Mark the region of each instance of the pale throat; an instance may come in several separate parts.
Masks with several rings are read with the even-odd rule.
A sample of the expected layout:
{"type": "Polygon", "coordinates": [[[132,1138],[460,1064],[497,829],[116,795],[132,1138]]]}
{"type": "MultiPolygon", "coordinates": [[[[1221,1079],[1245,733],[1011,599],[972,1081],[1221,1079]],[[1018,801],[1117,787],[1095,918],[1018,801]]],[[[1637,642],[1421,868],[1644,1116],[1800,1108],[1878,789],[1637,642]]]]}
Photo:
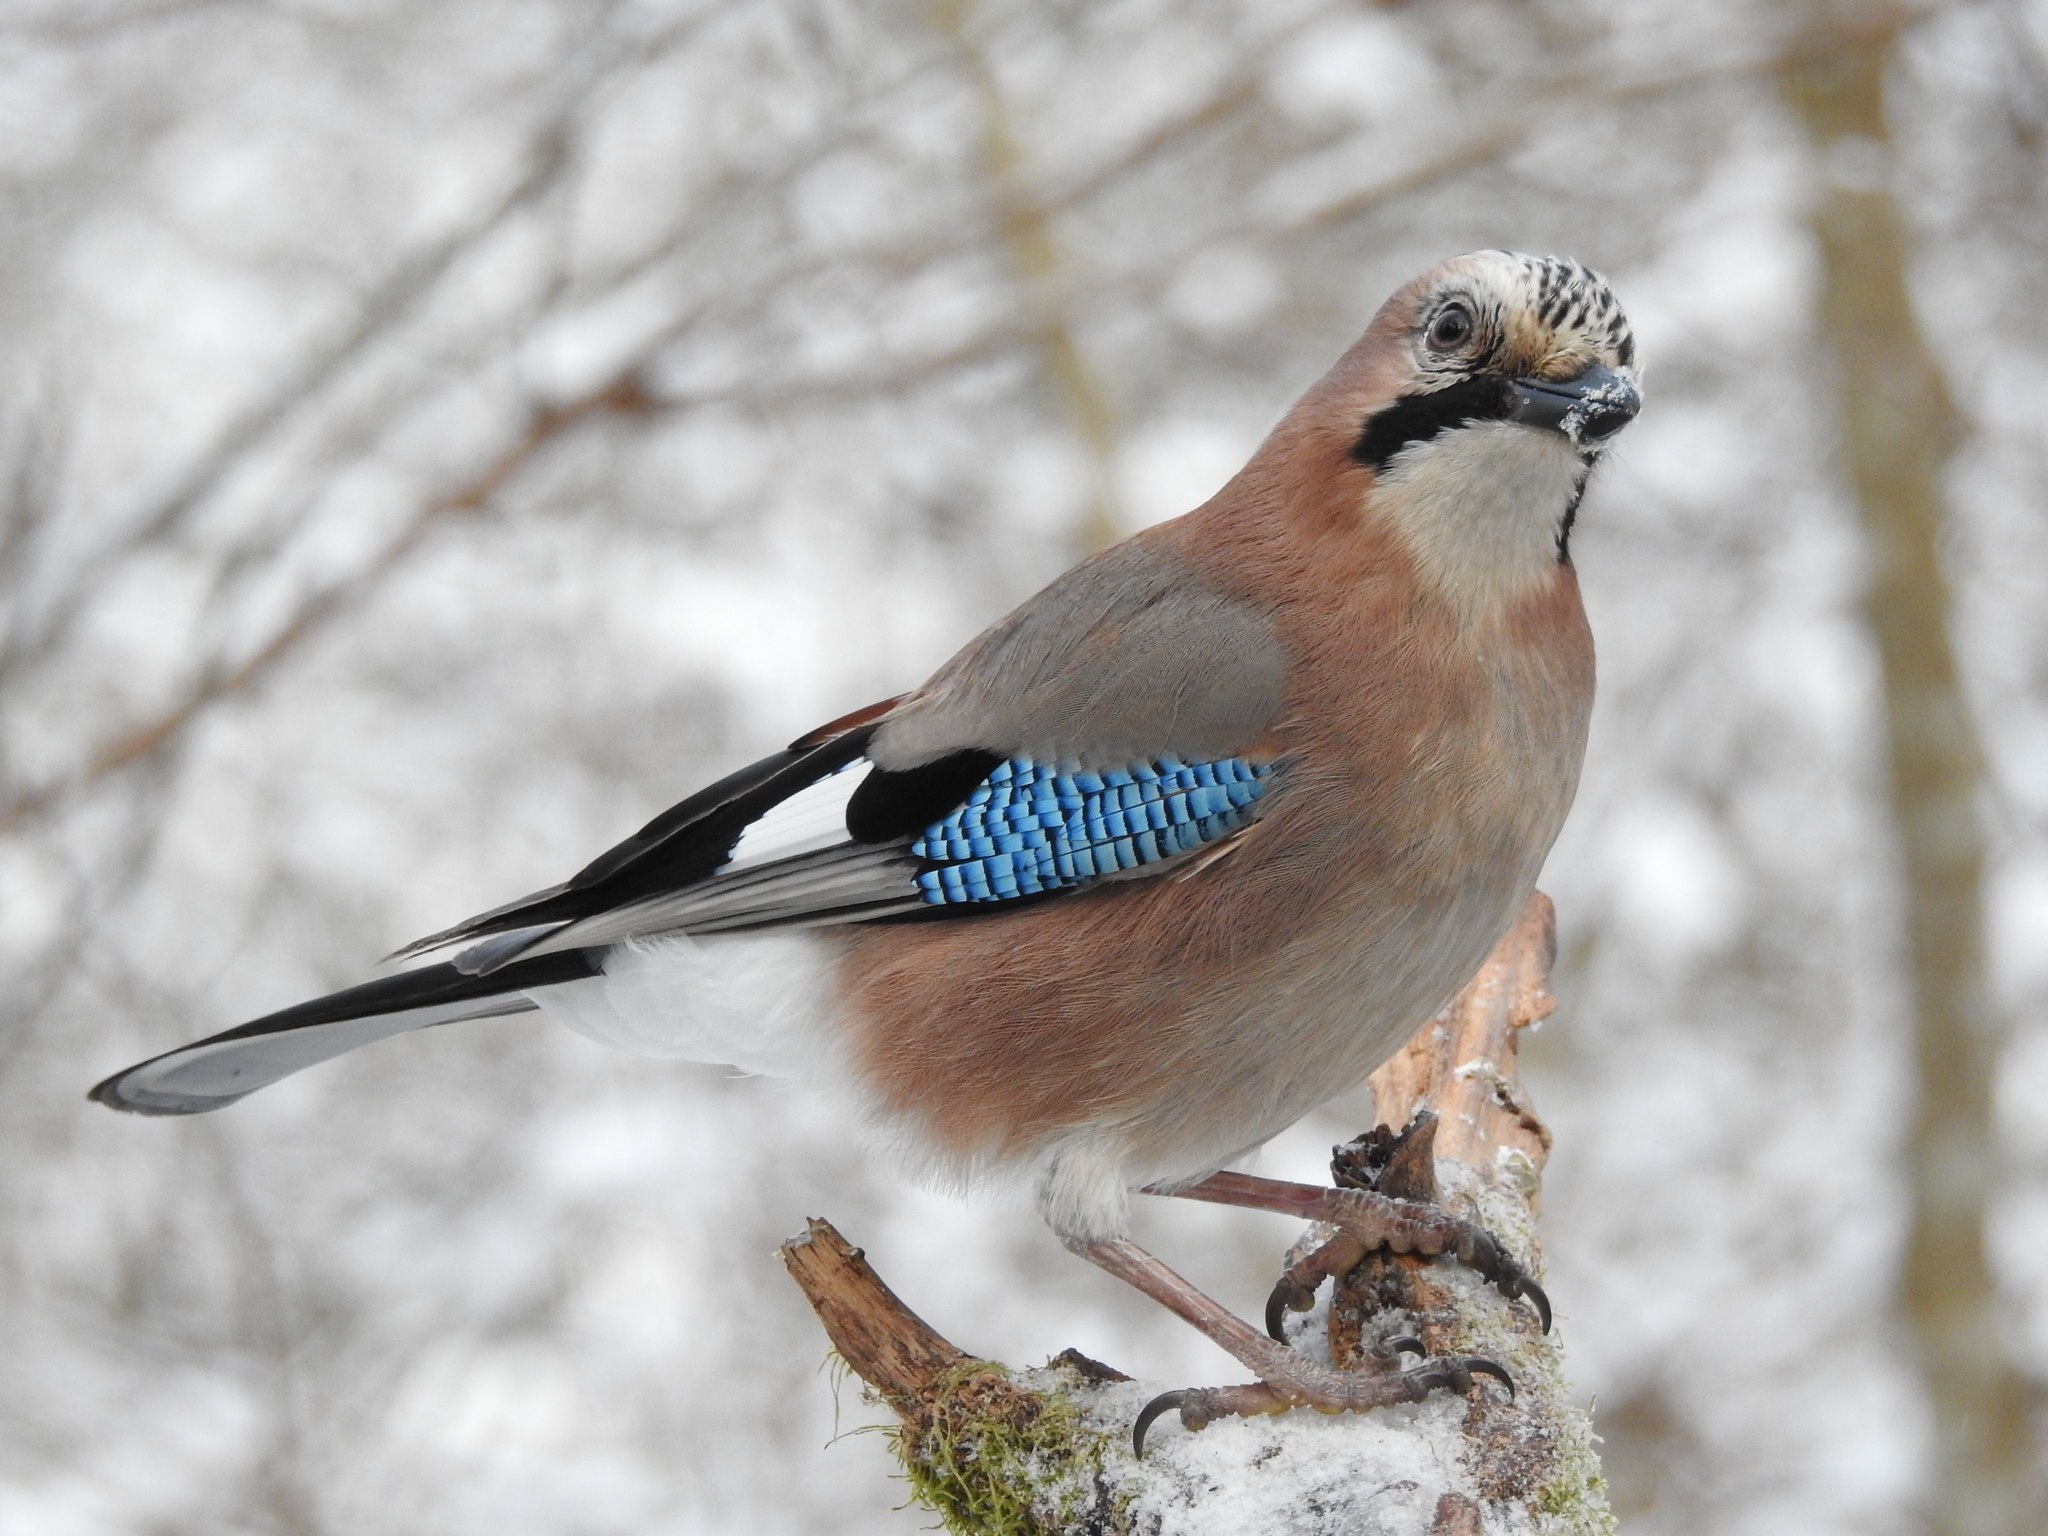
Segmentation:
{"type": "Polygon", "coordinates": [[[1555,578],[1561,526],[1581,487],[1586,468],[1573,445],[1559,434],[1504,422],[1479,422],[1452,429],[1398,454],[1377,480],[1369,499],[1373,512],[1391,525],[1416,561],[1424,580],[1471,624],[1502,616],[1510,606],[1555,578]]]}

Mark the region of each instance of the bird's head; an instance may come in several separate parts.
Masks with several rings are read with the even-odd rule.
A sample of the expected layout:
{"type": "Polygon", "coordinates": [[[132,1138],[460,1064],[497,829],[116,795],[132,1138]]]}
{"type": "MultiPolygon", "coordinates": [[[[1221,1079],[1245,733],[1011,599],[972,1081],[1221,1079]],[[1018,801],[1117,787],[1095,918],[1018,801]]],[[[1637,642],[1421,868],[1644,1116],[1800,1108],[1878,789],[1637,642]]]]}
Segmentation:
{"type": "Polygon", "coordinates": [[[1574,260],[1488,250],[1455,257],[1418,277],[1387,301],[1360,342],[1304,403],[1321,431],[1341,434],[1349,461],[1372,474],[1371,504],[1397,525],[1426,567],[1473,598],[1509,594],[1566,559],[1568,535],[1592,467],[1639,408],[1634,336],[1605,279],[1574,260]]]}
{"type": "Polygon", "coordinates": [[[1450,259],[1403,288],[1381,310],[1366,338],[1381,367],[1373,371],[1394,398],[1377,402],[1363,421],[1351,456],[1379,472],[1397,470],[1405,455],[1432,445],[1443,434],[1476,425],[1506,423],[1561,436],[1582,459],[1597,456],[1638,410],[1634,339],[1623,311],[1603,277],[1572,259],[1484,250],[1450,259]]]}

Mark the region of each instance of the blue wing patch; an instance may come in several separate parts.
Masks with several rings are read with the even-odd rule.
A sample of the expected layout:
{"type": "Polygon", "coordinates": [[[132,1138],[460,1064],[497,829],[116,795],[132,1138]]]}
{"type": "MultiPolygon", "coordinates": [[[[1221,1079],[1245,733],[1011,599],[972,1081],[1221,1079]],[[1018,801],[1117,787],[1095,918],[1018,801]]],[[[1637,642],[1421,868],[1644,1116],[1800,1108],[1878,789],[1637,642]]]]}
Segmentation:
{"type": "Polygon", "coordinates": [[[1189,852],[1237,829],[1248,819],[1248,809],[1264,791],[1275,764],[1234,759],[1188,764],[1171,757],[1106,772],[1085,772],[1015,756],[997,766],[959,809],[925,829],[910,848],[925,864],[917,878],[921,899],[934,906],[998,902],[1053,892],[1189,852]]]}

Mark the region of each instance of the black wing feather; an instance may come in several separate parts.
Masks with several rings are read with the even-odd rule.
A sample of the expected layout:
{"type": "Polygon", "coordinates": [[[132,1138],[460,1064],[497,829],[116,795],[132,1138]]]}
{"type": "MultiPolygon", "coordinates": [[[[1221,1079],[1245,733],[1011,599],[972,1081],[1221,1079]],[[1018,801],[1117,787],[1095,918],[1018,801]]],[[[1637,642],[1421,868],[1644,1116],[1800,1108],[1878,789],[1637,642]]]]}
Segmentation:
{"type": "Polygon", "coordinates": [[[875,768],[854,792],[845,808],[849,835],[863,844],[878,844],[914,836],[957,809],[1004,759],[1002,754],[981,749],[963,749],[910,769],[891,771],[875,768]]]}

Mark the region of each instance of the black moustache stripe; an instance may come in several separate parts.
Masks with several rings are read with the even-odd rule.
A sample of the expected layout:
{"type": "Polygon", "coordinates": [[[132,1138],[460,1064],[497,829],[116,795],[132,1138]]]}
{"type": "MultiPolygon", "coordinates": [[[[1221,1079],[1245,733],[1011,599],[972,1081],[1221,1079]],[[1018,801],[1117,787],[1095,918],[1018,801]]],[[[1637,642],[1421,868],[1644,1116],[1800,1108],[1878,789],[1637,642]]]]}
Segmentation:
{"type": "Polygon", "coordinates": [[[1506,380],[1496,375],[1480,375],[1432,392],[1405,396],[1366,419],[1358,439],[1349,452],[1353,460],[1382,473],[1396,454],[1409,446],[1431,440],[1441,432],[1476,421],[1505,419],[1511,413],[1514,398],[1506,380]]]}

